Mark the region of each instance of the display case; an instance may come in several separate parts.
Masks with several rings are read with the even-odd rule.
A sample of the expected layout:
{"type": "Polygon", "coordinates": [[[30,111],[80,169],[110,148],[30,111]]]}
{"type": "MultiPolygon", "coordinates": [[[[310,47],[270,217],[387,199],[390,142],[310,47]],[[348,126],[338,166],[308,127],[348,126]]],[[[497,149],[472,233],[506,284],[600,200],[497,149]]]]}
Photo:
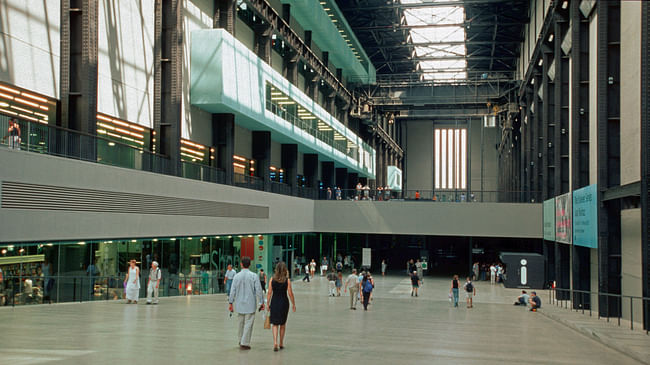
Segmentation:
{"type": "Polygon", "coordinates": [[[17,304],[31,304],[42,303],[43,295],[43,278],[41,269],[45,258],[43,254],[38,255],[26,255],[20,256],[0,257],[0,268],[3,274],[3,282],[0,286],[0,304],[6,304],[12,303],[17,304]]]}

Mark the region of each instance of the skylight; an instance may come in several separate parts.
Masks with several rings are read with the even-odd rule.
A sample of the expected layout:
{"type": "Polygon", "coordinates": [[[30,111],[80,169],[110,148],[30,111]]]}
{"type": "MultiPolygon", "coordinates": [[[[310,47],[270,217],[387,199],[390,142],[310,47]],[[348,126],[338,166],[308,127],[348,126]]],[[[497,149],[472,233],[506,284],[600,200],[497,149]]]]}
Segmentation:
{"type": "MultiPolygon", "coordinates": [[[[467,78],[466,48],[464,44],[445,44],[445,42],[464,42],[466,38],[465,28],[461,25],[464,21],[464,6],[438,6],[418,8],[404,8],[404,16],[407,25],[418,26],[409,30],[409,42],[413,44],[421,44],[425,43],[430,45],[414,45],[414,59],[425,58],[427,60],[419,60],[417,68],[422,71],[422,80],[436,80],[442,82],[452,82],[456,80],[462,80],[467,78]],[[450,57],[463,57],[456,59],[447,59],[450,57]],[[431,43],[442,43],[432,45],[431,43]]],[[[441,0],[401,0],[402,4],[426,3],[437,2],[441,0]]],[[[448,2],[450,0],[442,0],[448,2]]]]}

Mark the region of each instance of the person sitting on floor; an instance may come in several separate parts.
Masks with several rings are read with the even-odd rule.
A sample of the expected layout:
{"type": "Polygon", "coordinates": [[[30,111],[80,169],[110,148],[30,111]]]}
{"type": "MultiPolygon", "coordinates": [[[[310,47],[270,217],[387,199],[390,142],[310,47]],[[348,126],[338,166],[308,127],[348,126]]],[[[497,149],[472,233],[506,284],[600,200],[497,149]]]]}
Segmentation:
{"type": "Polygon", "coordinates": [[[531,311],[536,312],[541,306],[541,299],[537,296],[535,291],[533,291],[529,301],[531,306],[530,312],[531,311]]]}
{"type": "Polygon", "coordinates": [[[529,300],[529,296],[525,290],[522,290],[522,293],[519,297],[518,295],[517,301],[513,304],[516,305],[522,305],[526,306],[528,304],[529,300]]]}

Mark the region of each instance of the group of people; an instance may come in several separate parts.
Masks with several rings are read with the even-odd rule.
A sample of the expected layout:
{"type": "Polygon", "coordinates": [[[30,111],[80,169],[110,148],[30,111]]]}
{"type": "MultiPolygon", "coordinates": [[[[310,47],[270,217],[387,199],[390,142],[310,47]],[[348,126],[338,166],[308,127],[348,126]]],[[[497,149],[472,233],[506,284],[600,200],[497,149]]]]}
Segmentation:
{"type": "Polygon", "coordinates": [[[473,275],[473,280],[477,280],[484,281],[490,280],[490,284],[495,284],[503,282],[506,274],[505,265],[499,262],[494,262],[489,264],[485,263],[474,262],[472,267],[473,275]]]}
{"type": "Polygon", "coordinates": [[[346,278],[344,292],[350,291],[350,310],[356,310],[356,304],[361,301],[366,312],[372,298],[372,293],[375,287],[375,283],[370,272],[368,271],[362,271],[358,275],[356,269],[352,269],[351,274],[346,278]]]}
{"type": "MultiPolygon", "coordinates": [[[[353,257],[349,256],[344,256],[337,254],[336,262],[331,268],[330,262],[326,256],[323,257],[319,267],[321,276],[329,276],[331,270],[336,270],[336,273],[342,273],[342,270],[354,267],[355,262],[353,257]]],[[[302,280],[303,281],[311,282],[309,281],[314,278],[317,266],[315,259],[311,259],[309,263],[304,263],[304,276],[302,280]]],[[[297,257],[294,261],[294,265],[296,268],[296,273],[300,273],[303,266],[297,257]]]]}
{"type": "Polygon", "coordinates": [[[406,265],[407,269],[407,274],[410,276],[415,272],[420,279],[421,280],[423,280],[423,274],[424,268],[421,260],[419,259],[412,259],[408,260],[406,265]]]}
{"type": "Polygon", "coordinates": [[[278,351],[284,348],[284,341],[286,330],[286,324],[290,305],[293,312],[297,311],[287,265],[281,261],[276,264],[274,273],[269,282],[266,300],[263,299],[264,291],[261,284],[261,275],[251,272],[249,268],[251,261],[249,257],[242,257],[241,262],[242,270],[233,277],[228,295],[229,311],[238,313],[238,323],[239,331],[238,335],[240,349],[247,350],[251,348],[250,343],[256,310],[267,311],[265,314],[271,327],[274,345],[273,350],[278,351]]]}
{"type": "Polygon", "coordinates": [[[3,142],[7,140],[8,147],[12,149],[16,149],[20,150],[21,138],[21,132],[20,127],[18,121],[14,118],[10,118],[8,124],[7,134],[3,138],[3,142]]]}
{"type": "Polygon", "coordinates": [[[522,294],[518,296],[516,301],[515,301],[514,305],[530,306],[530,311],[536,312],[541,306],[541,299],[537,295],[535,291],[532,291],[530,296],[526,290],[522,290],[522,294]]]}
{"type": "MultiPolygon", "coordinates": [[[[476,296],[476,288],[472,281],[470,277],[467,277],[465,282],[462,287],[465,294],[465,298],[467,303],[467,308],[473,308],[473,297],[476,296]]],[[[453,306],[458,308],[459,298],[459,294],[461,286],[460,281],[458,275],[454,275],[452,280],[450,289],[449,294],[450,300],[453,300],[453,306]]]]}
{"type": "MultiPolygon", "coordinates": [[[[391,196],[391,190],[389,186],[382,187],[380,186],[374,189],[371,189],[368,184],[364,185],[359,182],[355,187],[354,196],[350,195],[344,198],[346,199],[355,200],[379,200],[377,201],[389,200],[391,196]]],[[[326,187],[326,200],[343,200],[343,195],[342,190],[338,185],[334,188],[330,187],[326,187]]]]}
{"type": "MultiPolygon", "coordinates": [[[[124,281],[124,285],[127,302],[127,304],[137,304],[139,299],[140,285],[140,269],[137,267],[135,258],[129,261],[129,267],[124,281]]],[[[159,290],[160,282],[162,278],[162,274],[157,261],[152,261],[147,283],[147,305],[153,304],[156,305],[159,303],[159,290]]]]}

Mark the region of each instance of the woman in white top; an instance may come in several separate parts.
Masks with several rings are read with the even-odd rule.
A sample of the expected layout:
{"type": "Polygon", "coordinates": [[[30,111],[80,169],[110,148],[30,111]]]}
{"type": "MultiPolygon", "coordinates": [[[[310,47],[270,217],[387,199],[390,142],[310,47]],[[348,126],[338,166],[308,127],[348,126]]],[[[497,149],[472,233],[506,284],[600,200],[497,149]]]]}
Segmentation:
{"type": "Polygon", "coordinates": [[[312,259],[309,265],[310,270],[310,274],[313,279],[315,272],[316,268],[316,264],[314,259],[312,259]]]}
{"type": "Polygon", "coordinates": [[[135,259],[130,260],[130,265],[127,271],[127,274],[124,282],[126,286],[126,292],[127,304],[133,303],[137,304],[139,297],[140,284],[139,279],[140,272],[138,266],[137,268],[135,259]]]}

